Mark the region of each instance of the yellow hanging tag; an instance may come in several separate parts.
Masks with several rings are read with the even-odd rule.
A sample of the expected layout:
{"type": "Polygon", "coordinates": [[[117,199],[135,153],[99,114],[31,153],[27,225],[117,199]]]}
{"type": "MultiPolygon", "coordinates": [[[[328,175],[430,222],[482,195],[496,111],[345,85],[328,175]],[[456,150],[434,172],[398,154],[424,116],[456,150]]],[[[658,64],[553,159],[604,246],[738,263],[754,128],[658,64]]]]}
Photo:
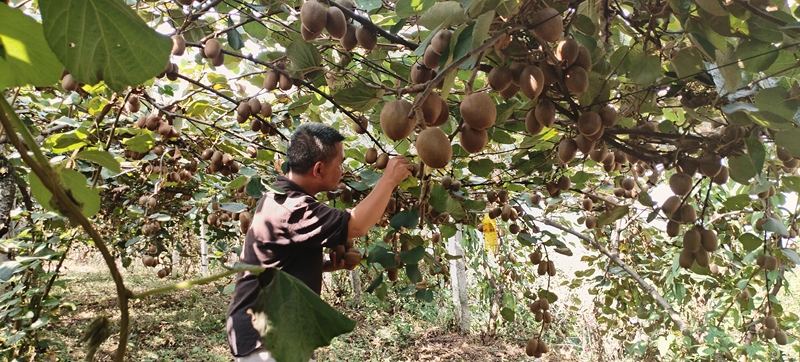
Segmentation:
{"type": "Polygon", "coordinates": [[[496,253],[498,249],[498,242],[497,229],[495,220],[491,219],[488,214],[485,214],[482,221],[485,244],[485,249],[487,253],[496,253]]]}

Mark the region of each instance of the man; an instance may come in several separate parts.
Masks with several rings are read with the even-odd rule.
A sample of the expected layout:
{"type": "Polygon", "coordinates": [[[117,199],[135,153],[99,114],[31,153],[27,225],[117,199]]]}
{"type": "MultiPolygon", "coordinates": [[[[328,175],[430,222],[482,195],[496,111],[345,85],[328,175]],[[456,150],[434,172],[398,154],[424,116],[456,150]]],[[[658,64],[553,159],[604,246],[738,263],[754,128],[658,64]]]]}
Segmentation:
{"type": "MultiPolygon", "coordinates": [[[[410,162],[400,155],[390,160],[381,179],[367,197],[350,212],[330,207],[316,200],[315,195],[320,192],[336,190],[342,176],[344,155],[342,143],[344,137],[333,128],[317,123],[305,123],[298,127],[291,138],[286,155],[289,171],[285,177],[278,177],[272,185],[285,191],[282,195],[271,192],[264,195],[258,203],[240,255],[240,262],[280,269],[299,279],[319,295],[321,290],[322,272],[344,268],[344,261],[339,264],[323,263],[323,247],[334,248],[339,245],[344,245],[347,239],[361,237],[379,220],[395,187],[410,175],[410,162]]],[[[253,327],[251,316],[247,311],[256,301],[259,291],[257,276],[249,272],[238,274],[233,299],[228,308],[226,328],[230,347],[237,362],[275,361],[264,348],[259,332],[253,327]]]]}

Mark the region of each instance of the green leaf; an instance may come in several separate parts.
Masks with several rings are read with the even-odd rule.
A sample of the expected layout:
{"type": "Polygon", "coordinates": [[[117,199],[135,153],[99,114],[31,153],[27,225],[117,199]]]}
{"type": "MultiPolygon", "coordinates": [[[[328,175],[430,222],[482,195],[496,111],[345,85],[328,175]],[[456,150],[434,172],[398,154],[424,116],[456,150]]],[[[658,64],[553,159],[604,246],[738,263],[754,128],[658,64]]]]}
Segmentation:
{"type": "Polygon", "coordinates": [[[405,267],[406,273],[409,279],[412,283],[418,283],[423,280],[422,279],[421,273],[417,264],[407,264],[405,267]]]}
{"type": "Polygon", "coordinates": [[[429,202],[437,212],[445,212],[447,205],[447,201],[450,197],[447,190],[444,189],[439,183],[433,185],[430,194],[429,202]]]}
{"type": "Polygon", "coordinates": [[[81,209],[84,216],[89,217],[93,216],[99,211],[100,205],[100,196],[97,189],[91,189],[86,177],[79,172],[71,169],[63,169],[60,174],[63,183],[65,187],[65,191],[72,200],[76,202],[81,209]]]}
{"type": "Polygon", "coordinates": [[[749,253],[758,248],[763,244],[763,240],[751,233],[746,233],[741,235],[738,239],[741,243],[745,250],[749,253]]]}
{"type": "Polygon", "coordinates": [[[796,113],[800,102],[790,97],[789,93],[785,90],[777,87],[760,90],[755,97],[755,103],[760,110],[775,114],[786,120],[791,120],[796,113]]]}
{"type": "MultiPolygon", "coordinates": [[[[742,73],[738,66],[723,66],[718,69],[724,81],[723,88],[728,93],[733,93],[738,89],[742,80],[742,73]]],[[[735,55],[732,47],[728,47],[725,53],[717,50],[715,59],[718,66],[733,63],[735,63],[737,59],[735,55]]]]}
{"type": "Polygon", "coordinates": [[[416,264],[423,258],[425,254],[425,250],[423,246],[418,246],[406,251],[402,251],[400,254],[400,258],[403,263],[408,264],[416,264]]]}
{"type": "Polygon", "coordinates": [[[334,101],[343,106],[351,108],[358,111],[364,111],[372,109],[381,101],[384,91],[380,90],[376,91],[365,87],[356,87],[358,86],[345,88],[333,95],[334,101]]]}
{"type": "Polygon", "coordinates": [[[489,30],[491,23],[494,18],[494,11],[490,11],[481,15],[476,19],[474,29],[473,27],[472,42],[472,49],[479,47],[489,36],[489,30]]]}
{"type": "Polygon", "coordinates": [[[727,198],[723,203],[726,208],[730,210],[739,210],[743,209],[747,206],[752,202],[750,196],[747,194],[742,194],[727,198]]]}
{"type": "Polygon", "coordinates": [[[63,67],[51,50],[46,42],[41,24],[24,14],[21,9],[11,8],[6,4],[0,3],[0,18],[3,24],[0,28],[0,76],[0,90],[12,87],[29,85],[40,86],[48,86],[58,81],[63,67]]]}
{"type": "Polygon", "coordinates": [[[602,213],[598,218],[598,225],[601,226],[608,225],[621,218],[627,214],[629,210],[629,206],[624,205],[620,206],[617,206],[612,209],[611,213],[607,215],[602,213]]]}
{"type": "Polygon", "coordinates": [[[778,57],[779,51],[771,44],[753,39],[745,39],[738,44],[736,48],[736,56],[743,62],[745,71],[755,73],[764,71],[772,65],[778,57]]]}
{"type": "Polygon", "coordinates": [[[0,263],[0,284],[6,283],[10,279],[20,266],[20,262],[13,260],[7,260],[0,263]]]}
{"type": "MultiPolygon", "coordinates": [[[[307,362],[315,349],[329,345],[332,339],[342,334],[350,332],[354,329],[356,322],[348,318],[322,300],[319,296],[301,281],[280,270],[271,270],[274,274],[271,282],[259,292],[258,297],[252,308],[253,327],[263,336],[264,348],[270,351],[275,360],[289,362],[307,362]]],[[[264,273],[272,272],[267,269],[264,273]]]]}
{"type": "Polygon", "coordinates": [[[703,71],[703,60],[702,55],[696,47],[688,47],[680,50],[673,58],[671,63],[678,77],[682,78],[696,74],[703,71]]]}
{"type": "Polygon", "coordinates": [[[381,273],[374,279],[366,289],[365,292],[367,293],[371,293],[382,284],[383,280],[383,274],[381,273]]]}
{"type": "MultiPolygon", "coordinates": [[[[226,34],[228,45],[233,49],[237,51],[244,47],[244,41],[240,33],[236,29],[232,28],[227,31],[226,34]]],[[[234,24],[229,24],[232,25],[234,24]]]]}
{"type": "Polygon", "coordinates": [[[492,134],[492,140],[500,144],[515,144],[516,140],[512,137],[508,133],[504,131],[499,129],[495,129],[492,134]]]}
{"type": "Polygon", "coordinates": [[[39,7],[42,15],[44,34],[51,48],[61,62],[79,83],[95,84],[102,80],[113,90],[122,91],[125,87],[138,85],[157,75],[163,70],[169,59],[172,43],[170,38],[159,34],[145,23],[125,2],[116,0],[40,0],[39,7]]]}
{"type": "Polygon", "coordinates": [[[117,173],[121,173],[119,162],[108,152],[100,150],[84,150],[79,152],[76,156],[77,158],[86,160],[91,161],[105,167],[112,172],[117,173]]]}
{"type": "Polygon", "coordinates": [[[633,55],[632,63],[636,65],[630,70],[630,77],[641,86],[651,86],[661,75],[661,64],[659,56],[647,53],[638,53],[633,55]]]}
{"type": "Polygon", "coordinates": [[[410,210],[405,210],[396,214],[392,218],[390,222],[390,226],[396,230],[400,230],[401,227],[410,228],[415,227],[419,220],[419,211],[415,209],[410,210]]]}
{"type": "Polygon", "coordinates": [[[792,191],[797,192],[795,193],[800,193],[800,177],[796,176],[783,176],[780,180],[782,185],[792,191]]]}
{"type": "Polygon", "coordinates": [[[786,149],[792,156],[796,158],[800,158],[800,142],[798,142],[800,135],[800,129],[796,129],[792,129],[783,131],[775,133],[775,143],[780,146],[786,149]]]}
{"type": "Polygon", "coordinates": [[[44,142],[42,146],[45,148],[50,150],[55,153],[62,153],[72,151],[81,148],[87,144],[84,140],[84,135],[76,130],[76,131],[51,135],[44,142]]]}
{"type": "Polygon", "coordinates": [[[500,312],[500,313],[504,320],[508,322],[514,322],[515,318],[515,313],[514,309],[507,307],[503,307],[500,312]]]}
{"type": "Polygon", "coordinates": [[[468,164],[468,168],[470,172],[476,176],[484,177],[488,177],[491,172],[495,170],[495,163],[488,159],[480,159],[478,160],[470,160],[468,164]]]}
{"type": "Polygon", "coordinates": [[[287,46],[286,51],[286,57],[290,60],[291,64],[290,70],[293,75],[297,76],[301,76],[313,70],[317,69],[320,65],[322,60],[318,50],[313,44],[302,41],[294,41],[287,46]]]}
{"type": "Polygon", "coordinates": [[[769,21],[756,16],[752,16],[748,18],[747,23],[748,29],[752,38],[769,43],[776,43],[783,40],[783,33],[777,25],[769,21]]]}
{"type": "Polygon", "coordinates": [[[728,158],[728,166],[731,179],[741,184],[745,185],[749,183],[749,180],[756,176],[757,172],[754,167],[750,158],[746,155],[742,155],[738,156],[732,156],[728,158]]]}
{"type": "Polygon", "coordinates": [[[396,2],[395,11],[398,17],[410,17],[417,16],[421,14],[427,9],[435,4],[435,0],[400,0],[396,2]]]}
{"type": "Polygon", "coordinates": [[[800,264],[800,256],[795,250],[787,248],[781,248],[781,251],[786,258],[790,261],[795,264],[800,264]]]}
{"type": "Polygon", "coordinates": [[[784,236],[788,236],[788,230],[784,224],[778,220],[768,217],[766,222],[764,223],[763,228],[766,231],[772,232],[784,236]]]}
{"type": "Polygon", "coordinates": [[[252,38],[258,40],[263,40],[268,37],[270,33],[264,24],[258,21],[253,21],[243,25],[242,27],[247,34],[252,38]]]}
{"type": "Polygon", "coordinates": [[[763,145],[760,140],[756,137],[749,137],[745,139],[745,143],[747,148],[747,152],[754,167],[754,168],[759,175],[763,169],[764,161],[766,156],[766,152],[763,145]]]}
{"type": "Polygon", "coordinates": [[[430,302],[429,303],[433,301],[433,292],[426,288],[425,289],[421,289],[416,291],[415,296],[415,298],[421,301],[428,302],[430,302]]]}
{"type": "Polygon", "coordinates": [[[250,208],[247,205],[239,203],[230,202],[228,203],[221,203],[220,206],[221,209],[229,212],[236,213],[246,211],[250,208]]]}
{"type": "Polygon", "coordinates": [[[126,149],[136,152],[144,153],[149,151],[155,145],[155,140],[152,133],[148,132],[143,132],[143,133],[134,137],[124,140],[123,143],[126,149]]]}
{"type": "Polygon", "coordinates": [[[388,249],[378,246],[369,254],[368,259],[368,263],[377,263],[381,265],[386,269],[390,269],[399,267],[396,261],[394,252],[388,249]]]}
{"type": "Polygon", "coordinates": [[[452,197],[447,197],[446,204],[446,210],[454,220],[460,220],[466,216],[466,214],[461,204],[457,200],[452,197]]]}
{"type": "Polygon", "coordinates": [[[516,0],[500,0],[500,2],[495,9],[499,15],[505,18],[509,18],[511,16],[515,14],[519,7],[521,2],[516,0]]]}
{"type": "Polygon", "coordinates": [[[258,199],[265,193],[267,189],[261,182],[261,178],[257,177],[251,177],[247,184],[245,188],[246,193],[250,196],[258,199]]]}
{"type": "Polygon", "coordinates": [[[718,0],[694,0],[701,8],[712,15],[719,17],[728,16],[728,13],[719,2],[718,0]]]}
{"type": "Polygon", "coordinates": [[[443,28],[453,25],[459,25],[468,21],[469,20],[461,4],[455,1],[445,1],[443,2],[438,2],[424,12],[419,18],[417,23],[429,29],[433,29],[439,26],[443,28]]]}

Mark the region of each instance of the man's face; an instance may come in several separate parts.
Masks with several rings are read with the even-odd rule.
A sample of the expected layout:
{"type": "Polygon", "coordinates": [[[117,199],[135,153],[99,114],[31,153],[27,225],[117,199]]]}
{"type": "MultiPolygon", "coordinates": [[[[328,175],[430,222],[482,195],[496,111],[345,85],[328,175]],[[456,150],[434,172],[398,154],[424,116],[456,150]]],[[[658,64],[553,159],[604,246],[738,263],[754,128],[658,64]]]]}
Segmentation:
{"type": "Polygon", "coordinates": [[[326,173],[325,183],[327,191],[332,191],[336,190],[341,179],[343,172],[343,167],[344,153],[342,143],[338,141],[335,145],[337,152],[337,156],[326,165],[327,172],[326,173]]]}

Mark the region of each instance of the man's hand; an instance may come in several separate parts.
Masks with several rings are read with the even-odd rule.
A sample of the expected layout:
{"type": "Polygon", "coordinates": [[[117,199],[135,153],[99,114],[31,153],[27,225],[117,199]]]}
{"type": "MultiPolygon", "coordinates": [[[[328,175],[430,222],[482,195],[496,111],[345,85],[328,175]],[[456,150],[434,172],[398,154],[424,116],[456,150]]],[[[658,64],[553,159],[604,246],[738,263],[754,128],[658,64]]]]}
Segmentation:
{"type": "Polygon", "coordinates": [[[410,176],[411,176],[411,170],[413,170],[413,166],[408,159],[403,156],[395,156],[389,160],[384,173],[384,178],[388,178],[395,186],[410,176]]]}
{"type": "Polygon", "coordinates": [[[349,266],[345,264],[344,258],[339,258],[334,250],[331,255],[332,259],[324,261],[322,269],[323,272],[331,272],[342,269],[353,270],[357,267],[358,264],[349,266]]]}

